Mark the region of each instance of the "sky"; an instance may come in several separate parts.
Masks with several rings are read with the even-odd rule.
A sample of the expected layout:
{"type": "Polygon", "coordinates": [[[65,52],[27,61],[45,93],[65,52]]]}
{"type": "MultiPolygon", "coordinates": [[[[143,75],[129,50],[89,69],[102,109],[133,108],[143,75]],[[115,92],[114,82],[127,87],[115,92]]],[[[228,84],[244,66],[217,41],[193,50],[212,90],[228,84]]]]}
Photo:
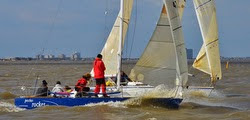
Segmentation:
{"type": "MultiPolygon", "coordinates": [[[[93,57],[101,51],[110,32],[119,11],[120,0],[36,0],[0,0],[0,58],[13,57],[36,57],[34,56],[41,53],[46,54],[53,54],[57,56],[59,54],[65,54],[68,56],[76,51],[80,52],[82,57],[93,57]]],[[[250,22],[250,0],[216,0],[217,14],[219,33],[220,52],[222,57],[250,57],[250,22]]],[[[124,57],[139,57],[147,44],[153,32],[160,14],[162,4],[162,0],[134,0],[134,5],[126,42],[126,46],[124,48],[124,57]]],[[[202,39],[193,5],[192,0],[187,0],[187,3],[182,22],[183,26],[184,39],[186,44],[186,47],[194,50],[194,58],[199,51],[202,44],[202,39]]]]}

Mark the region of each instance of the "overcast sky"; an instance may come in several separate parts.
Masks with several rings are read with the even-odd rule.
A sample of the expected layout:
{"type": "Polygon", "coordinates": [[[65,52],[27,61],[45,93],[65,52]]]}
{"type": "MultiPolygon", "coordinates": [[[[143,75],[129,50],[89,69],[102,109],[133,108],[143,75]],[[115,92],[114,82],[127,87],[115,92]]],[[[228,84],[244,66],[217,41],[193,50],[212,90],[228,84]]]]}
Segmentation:
{"type": "MultiPolygon", "coordinates": [[[[44,49],[44,54],[52,54],[56,55],[64,53],[68,56],[75,51],[81,52],[83,57],[93,57],[100,52],[111,29],[119,11],[119,0],[0,0],[0,58],[20,56],[21,57],[33,57],[44,49]]],[[[250,56],[250,22],[250,0],[216,0],[218,25],[219,25],[219,37],[221,56],[230,57],[245,57],[250,56]]],[[[162,0],[134,0],[134,4],[130,27],[124,52],[124,56],[129,57],[139,57],[151,36],[154,29],[161,10],[162,0]]],[[[183,24],[184,37],[187,48],[191,48],[194,49],[194,58],[202,45],[202,40],[196,16],[194,10],[192,0],[187,0],[187,5],[184,13],[183,24]]]]}

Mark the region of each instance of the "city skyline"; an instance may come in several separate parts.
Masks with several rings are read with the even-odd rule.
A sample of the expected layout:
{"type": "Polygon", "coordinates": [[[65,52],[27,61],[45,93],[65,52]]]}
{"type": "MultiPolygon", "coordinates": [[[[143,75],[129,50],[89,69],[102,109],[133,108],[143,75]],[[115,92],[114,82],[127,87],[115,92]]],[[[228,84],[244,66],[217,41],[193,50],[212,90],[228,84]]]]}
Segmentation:
{"type": "MultiPolygon", "coordinates": [[[[0,3],[0,42],[0,58],[17,56],[30,57],[34,56],[42,52],[45,54],[70,54],[75,51],[78,51],[82,53],[83,57],[94,57],[100,52],[113,25],[119,10],[119,1],[115,0],[97,1],[99,0],[77,0],[73,1],[57,0],[52,1],[48,0],[37,0],[39,1],[25,0],[21,1],[15,0],[11,1],[7,0],[1,0],[0,3]]],[[[238,4],[238,2],[234,0],[221,0],[216,1],[217,11],[217,16],[219,28],[220,50],[221,56],[226,57],[246,57],[250,56],[248,52],[250,48],[247,46],[250,44],[248,31],[250,17],[239,14],[243,11],[249,14],[250,10],[248,6],[249,1],[245,1],[245,4],[238,4]]],[[[131,20],[131,22],[127,37],[128,43],[124,48],[124,57],[139,57],[147,44],[147,43],[151,36],[154,29],[161,10],[162,0],[135,0],[131,20]]],[[[195,58],[202,44],[202,39],[197,20],[191,0],[188,1],[184,12],[183,23],[184,38],[187,48],[190,48],[194,50],[194,56],[195,58]]]]}

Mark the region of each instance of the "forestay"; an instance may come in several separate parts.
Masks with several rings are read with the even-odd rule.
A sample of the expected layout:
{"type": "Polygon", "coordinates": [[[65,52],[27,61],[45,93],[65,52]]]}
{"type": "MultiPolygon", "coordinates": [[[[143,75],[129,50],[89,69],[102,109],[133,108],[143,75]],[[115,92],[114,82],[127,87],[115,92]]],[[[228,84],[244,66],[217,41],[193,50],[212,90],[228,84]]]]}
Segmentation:
{"type": "Polygon", "coordinates": [[[215,4],[214,0],[195,0],[193,1],[198,20],[203,40],[203,44],[199,53],[194,62],[193,67],[210,75],[211,76],[211,80],[214,84],[215,83],[217,79],[221,79],[222,75],[221,70],[220,56],[219,51],[218,31],[216,17],[216,11],[215,4]]]}

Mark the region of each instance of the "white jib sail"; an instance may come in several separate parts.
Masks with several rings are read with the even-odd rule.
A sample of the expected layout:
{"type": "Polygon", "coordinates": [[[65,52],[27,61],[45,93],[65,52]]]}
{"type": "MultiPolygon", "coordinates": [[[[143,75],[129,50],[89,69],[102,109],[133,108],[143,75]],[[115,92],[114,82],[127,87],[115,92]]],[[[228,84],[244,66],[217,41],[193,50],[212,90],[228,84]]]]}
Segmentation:
{"type": "MultiPolygon", "coordinates": [[[[117,68],[118,64],[117,55],[119,44],[119,39],[120,33],[119,35],[120,23],[120,11],[118,16],[117,17],[112,29],[101,53],[103,56],[103,60],[106,67],[105,74],[105,75],[110,76],[116,76],[117,72],[117,68]]],[[[124,7],[123,16],[123,44],[126,35],[129,23],[132,9],[133,4],[133,0],[124,0],[123,9],[124,7]]],[[[92,76],[93,74],[93,69],[91,72],[92,76]]]]}
{"type": "Polygon", "coordinates": [[[184,41],[182,27],[180,18],[178,10],[178,3],[174,0],[164,0],[164,2],[168,12],[168,18],[170,22],[171,31],[173,38],[175,46],[176,54],[176,60],[177,76],[176,85],[181,86],[185,86],[187,82],[188,78],[188,71],[187,60],[186,49],[184,41]]]}
{"type": "Polygon", "coordinates": [[[219,50],[218,32],[216,16],[216,11],[215,4],[214,0],[195,0],[193,1],[195,8],[195,9],[199,24],[203,40],[203,44],[201,49],[199,53],[194,62],[193,67],[206,73],[210,75],[211,77],[211,81],[215,83],[217,79],[221,79],[222,75],[221,70],[221,66],[219,50]]]}
{"type": "MultiPolygon", "coordinates": [[[[160,17],[157,23],[157,25],[153,34],[148,44],[139,60],[131,71],[130,76],[132,80],[137,81],[143,81],[155,85],[159,84],[159,81],[166,83],[169,87],[175,87],[176,83],[175,84],[176,76],[176,66],[177,68],[176,61],[176,55],[175,46],[172,35],[170,27],[170,25],[167,13],[165,6],[163,4],[163,6],[160,17]]],[[[180,8],[181,9],[182,9],[185,4],[185,1],[180,8]]],[[[183,10],[179,11],[183,12],[183,10]]]]}
{"type": "Polygon", "coordinates": [[[175,86],[176,70],[176,55],[174,49],[174,45],[172,36],[170,31],[170,27],[166,11],[165,6],[163,6],[161,14],[154,32],[147,46],[144,51],[139,60],[131,71],[130,76],[130,78],[134,81],[143,81],[147,83],[149,83],[153,85],[158,85],[157,80],[173,80],[171,81],[166,81],[169,86],[170,85],[175,86]]]}

